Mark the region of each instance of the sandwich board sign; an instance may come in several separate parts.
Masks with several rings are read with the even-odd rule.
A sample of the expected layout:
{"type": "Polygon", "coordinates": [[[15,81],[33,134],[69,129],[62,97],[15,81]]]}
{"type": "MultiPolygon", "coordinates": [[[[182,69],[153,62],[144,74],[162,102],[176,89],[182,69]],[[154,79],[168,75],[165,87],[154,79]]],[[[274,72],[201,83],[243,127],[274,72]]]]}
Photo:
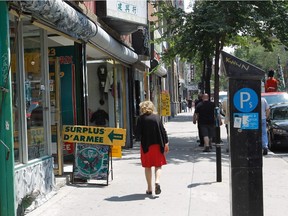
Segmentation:
{"type": "Polygon", "coordinates": [[[121,147],[125,145],[126,139],[126,130],[121,128],[95,127],[94,126],[64,125],[62,134],[63,142],[70,142],[75,143],[75,150],[74,152],[75,156],[73,170],[73,183],[76,179],[95,180],[102,180],[106,181],[106,185],[108,185],[109,172],[112,172],[112,153],[116,154],[117,157],[121,157],[121,147]],[[110,149],[114,149],[113,151],[110,149]]]}

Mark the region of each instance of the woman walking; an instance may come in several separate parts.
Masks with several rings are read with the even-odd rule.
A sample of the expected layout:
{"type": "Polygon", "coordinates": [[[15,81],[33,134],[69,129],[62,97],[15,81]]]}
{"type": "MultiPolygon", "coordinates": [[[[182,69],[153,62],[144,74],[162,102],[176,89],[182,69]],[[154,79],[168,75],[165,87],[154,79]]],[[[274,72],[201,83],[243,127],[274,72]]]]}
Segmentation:
{"type": "Polygon", "coordinates": [[[153,190],[152,185],[152,167],[155,167],[155,194],[157,195],[161,193],[160,182],[160,178],[162,165],[167,164],[165,154],[163,153],[168,153],[169,149],[169,146],[167,133],[161,120],[159,115],[156,113],[154,104],[150,101],[145,101],[140,103],[140,116],[137,122],[137,126],[136,131],[137,140],[141,140],[141,163],[145,170],[145,175],[147,183],[147,187],[146,194],[151,195],[153,190]]]}

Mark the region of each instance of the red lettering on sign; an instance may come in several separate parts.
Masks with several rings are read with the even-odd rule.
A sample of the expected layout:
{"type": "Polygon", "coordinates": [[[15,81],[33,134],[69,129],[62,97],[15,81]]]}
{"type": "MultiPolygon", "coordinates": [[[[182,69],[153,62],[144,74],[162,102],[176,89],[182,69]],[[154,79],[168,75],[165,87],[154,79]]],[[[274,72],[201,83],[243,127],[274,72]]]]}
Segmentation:
{"type": "Polygon", "coordinates": [[[71,56],[59,56],[59,60],[60,64],[72,64],[73,62],[73,57],[71,56]]]}
{"type": "Polygon", "coordinates": [[[64,142],[63,149],[65,151],[69,154],[72,154],[74,151],[74,144],[69,142],[64,142]]]}

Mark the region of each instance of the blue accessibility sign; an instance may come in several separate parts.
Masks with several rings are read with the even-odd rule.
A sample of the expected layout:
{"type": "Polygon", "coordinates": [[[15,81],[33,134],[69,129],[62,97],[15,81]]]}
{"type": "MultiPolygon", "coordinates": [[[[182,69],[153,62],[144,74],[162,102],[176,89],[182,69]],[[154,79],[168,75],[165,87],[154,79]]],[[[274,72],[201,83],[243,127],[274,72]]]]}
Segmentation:
{"type": "Polygon", "coordinates": [[[253,111],[256,107],[258,103],[258,97],[256,93],[253,89],[249,88],[242,88],[235,93],[233,98],[233,102],[236,109],[241,112],[249,112],[253,111]]]}

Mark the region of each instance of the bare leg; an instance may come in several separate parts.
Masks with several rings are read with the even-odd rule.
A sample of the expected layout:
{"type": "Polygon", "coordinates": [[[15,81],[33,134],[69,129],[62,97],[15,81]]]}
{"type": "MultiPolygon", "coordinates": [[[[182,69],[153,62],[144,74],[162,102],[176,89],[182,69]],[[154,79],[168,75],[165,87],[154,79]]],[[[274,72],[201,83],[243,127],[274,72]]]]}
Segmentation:
{"type": "Polygon", "coordinates": [[[162,171],[161,167],[155,167],[155,183],[158,183],[159,185],[160,181],[161,171],[162,171]]]}
{"type": "Polygon", "coordinates": [[[209,147],[210,141],[209,137],[207,136],[205,136],[204,139],[204,145],[205,147],[209,147]]]}
{"type": "Polygon", "coordinates": [[[148,192],[152,191],[152,172],[151,168],[146,168],[145,166],[145,175],[147,183],[147,191],[150,191],[148,192]]]}
{"type": "Polygon", "coordinates": [[[206,136],[202,139],[204,139],[204,148],[203,152],[210,152],[210,146],[209,148],[210,142],[210,140],[208,136],[206,136]]]}
{"type": "Polygon", "coordinates": [[[157,195],[161,193],[160,182],[161,171],[162,171],[161,167],[155,167],[155,194],[157,195]]]}

